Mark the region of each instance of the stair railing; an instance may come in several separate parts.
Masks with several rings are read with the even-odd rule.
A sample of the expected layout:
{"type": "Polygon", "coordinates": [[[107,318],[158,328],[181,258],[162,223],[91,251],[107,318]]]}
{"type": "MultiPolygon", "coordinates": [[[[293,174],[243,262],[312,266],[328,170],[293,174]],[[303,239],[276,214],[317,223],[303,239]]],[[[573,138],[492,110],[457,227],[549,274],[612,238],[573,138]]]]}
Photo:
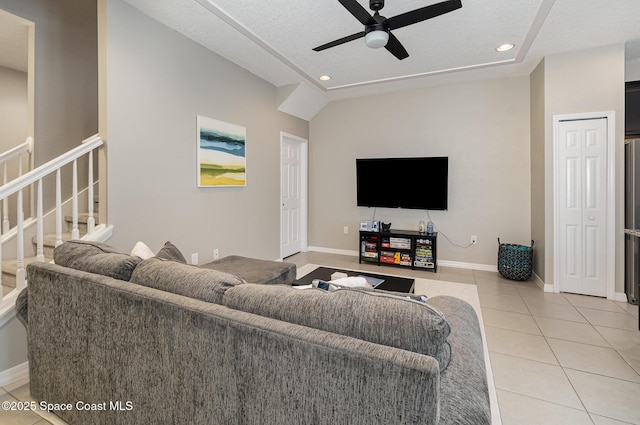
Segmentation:
{"type": "MultiPolygon", "coordinates": [[[[3,185],[8,184],[8,165],[10,161],[17,157],[18,163],[18,177],[22,176],[23,156],[25,154],[31,155],[33,152],[33,144],[34,146],[33,138],[30,136],[26,138],[25,142],[8,150],[0,155],[0,164],[3,169],[3,185]]],[[[10,230],[9,211],[9,197],[2,198],[2,223],[1,230],[4,235],[10,230]]]]}
{"type": "MultiPolygon", "coordinates": [[[[16,289],[3,297],[0,297],[0,301],[14,292],[22,290],[26,285],[24,259],[24,225],[23,190],[31,185],[36,183],[36,208],[37,234],[36,253],[37,261],[44,261],[44,242],[43,189],[42,181],[45,176],[55,173],[56,178],[56,204],[55,209],[56,231],[56,247],[62,243],[62,222],[63,218],[61,192],[61,168],[71,162],[73,168],[72,203],[72,239],[79,239],[78,220],[78,183],[77,160],[84,155],[88,155],[89,170],[88,175],[88,234],[93,233],[95,228],[94,211],[93,204],[94,200],[93,193],[93,152],[104,143],[98,134],[86,139],[77,147],[7,183],[0,187],[0,199],[4,200],[11,195],[17,193],[17,215],[16,226],[17,230],[16,239],[17,244],[16,255],[17,260],[16,289]]],[[[2,244],[0,244],[0,283],[2,274],[1,264],[2,254],[2,244]]]]}

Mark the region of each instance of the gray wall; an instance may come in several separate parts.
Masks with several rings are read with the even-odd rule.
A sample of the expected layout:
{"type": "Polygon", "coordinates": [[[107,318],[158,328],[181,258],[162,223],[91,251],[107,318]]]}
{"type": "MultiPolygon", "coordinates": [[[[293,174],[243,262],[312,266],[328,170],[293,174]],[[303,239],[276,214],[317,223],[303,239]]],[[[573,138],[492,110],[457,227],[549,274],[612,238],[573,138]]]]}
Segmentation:
{"type": "MultiPolygon", "coordinates": [[[[39,165],[78,145],[81,140],[97,132],[97,56],[96,7],[95,0],[0,0],[0,8],[35,23],[35,145],[35,164],[39,165]]],[[[15,318],[0,329],[0,367],[2,371],[27,361],[26,336],[24,328],[15,318]]],[[[45,211],[54,206],[54,195],[50,194],[45,201],[45,211]]],[[[62,188],[66,195],[70,192],[70,183],[62,188]]],[[[64,176],[70,175],[70,170],[64,170],[64,176]]],[[[47,180],[48,187],[52,187],[52,180],[47,180]]]]}
{"type": "MultiPolygon", "coordinates": [[[[310,123],[310,165],[309,246],[355,251],[358,249],[358,228],[360,220],[372,219],[373,209],[356,207],[355,159],[368,157],[449,156],[449,211],[432,211],[430,215],[438,230],[446,235],[457,245],[468,245],[472,234],[478,236],[478,244],[466,249],[453,246],[441,236],[438,241],[439,260],[496,266],[498,240],[526,244],[530,243],[531,235],[530,214],[531,210],[529,77],[521,77],[468,83],[331,102],[310,123]],[[349,226],[350,234],[343,234],[343,226],[349,226]]],[[[419,220],[429,220],[424,211],[377,208],[376,219],[393,223],[393,228],[417,230],[419,220]]],[[[402,181],[401,176],[386,176],[381,169],[380,186],[412,183],[402,181]]],[[[428,196],[422,184],[416,184],[416,196],[428,196]]]]}
{"type": "MultiPolygon", "coordinates": [[[[24,142],[28,134],[28,114],[27,87],[27,73],[0,66],[0,152],[4,152],[24,142]]],[[[7,163],[7,177],[9,181],[18,176],[19,161],[17,157],[7,163]]],[[[17,215],[16,213],[17,195],[12,195],[9,200],[9,219],[11,224],[15,225],[17,215]]],[[[29,155],[22,154],[22,172],[28,171],[29,163],[29,155]]],[[[2,181],[2,167],[0,167],[0,185],[2,181]]]]}
{"type": "Polygon", "coordinates": [[[3,152],[15,146],[24,142],[27,136],[27,73],[7,68],[0,66],[0,152],[3,152]]]}
{"type": "Polygon", "coordinates": [[[25,327],[20,323],[18,319],[14,317],[8,321],[5,325],[0,328],[0,373],[27,361],[27,339],[25,327]]]}
{"type": "Polygon", "coordinates": [[[544,283],[545,279],[545,250],[546,246],[545,221],[545,95],[544,58],[530,76],[531,125],[530,130],[531,140],[531,237],[535,241],[534,258],[534,272],[544,283]]]}
{"type": "Polygon", "coordinates": [[[635,60],[633,61],[626,62],[625,67],[625,81],[636,81],[640,80],[640,60],[635,60]]]}
{"type": "Polygon", "coordinates": [[[554,267],[553,236],[553,115],[611,111],[615,111],[615,142],[616,146],[615,159],[617,165],[614,170],[616,186],[615,193],[609,193],[610,202],[615,202],[616,211],[615,218],[616,244],[614,248],[616,253],[616,292],[624,292],[624,236],[623,232],[624,218],[624,124],[625,110],[624,106],[625,56],[624,45],[621,44],[556,55],[546,57],[544,65],[545,103],[545,162],[546,166],[545,213],[547,247],[545,251],[545,283],[553,284],[554,267]]]}
{"type": "MultiPolygon", "coordinates": [[[[35,58],[34,105],[35,128],[34,132],[35,148],[35,166],[40,165],[78,145],[84,139],[98,132],[97,47],[97,15],[96,0],[0,0],[0,8],[35,23],[35,58]]],[[[54,192],[45,196],[45,211],[54,207],[54,192]]],[[[69,183],[62,186],[65,198],[71,195],[71,187],[69,183]]],[[[71,172],[65,168],[63,176],[67,182],[71,172]]],[[[53,187],[51,181],[47,178],[48,187],[53,187]]],[[[87,167],[82,164],[80,169],[81,173],[87,167]]]]}
{"type": "Polygon", "coordinates": [[[141,240],[157,251],[166,240],[174,242],[190,260],[190,253],[199,252],[200,263],[211,259],[213,248],[219,248],[221,256],[233,254],[276,260],[280,255],[280,130],[308,139],[308,123],[276,110],[276,87],[151,19],[119,0],[109,0],[107,6],[107,82],[108,216],[115,229],[111,244],[122,250],[131,250],[136,241],[141,240]],[[196,118],[197,114],[247,127],[247,186],[243,188],[196,188],[196,118]]]}

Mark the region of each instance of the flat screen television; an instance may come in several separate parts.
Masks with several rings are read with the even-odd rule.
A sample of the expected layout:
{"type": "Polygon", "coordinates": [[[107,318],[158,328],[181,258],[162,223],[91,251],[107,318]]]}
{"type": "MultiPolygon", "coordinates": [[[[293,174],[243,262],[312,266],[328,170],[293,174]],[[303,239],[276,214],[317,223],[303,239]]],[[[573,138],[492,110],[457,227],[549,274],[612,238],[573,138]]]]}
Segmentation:
{"type": "Polygon", "coordinates": [[[429,210],[447,210],[448,204],[448,157],[408,157],[404,158],[368,158],[356,159],[357,201],[357,206],[368,207],[376,207],[399,208],[429,210]]]}

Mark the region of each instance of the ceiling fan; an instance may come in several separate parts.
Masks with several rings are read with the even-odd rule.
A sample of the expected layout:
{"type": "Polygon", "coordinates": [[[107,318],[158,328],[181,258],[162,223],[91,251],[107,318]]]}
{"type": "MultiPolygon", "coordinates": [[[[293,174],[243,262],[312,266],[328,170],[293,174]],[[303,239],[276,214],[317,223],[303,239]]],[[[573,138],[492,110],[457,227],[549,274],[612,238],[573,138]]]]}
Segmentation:
{"type": "Polygon", "coordinates": [[[400,42],[390,31],[424,21],[453,11],[462,7],[461,0],[448,0],[411,11],[389,18],[380,15],[379,11],[384,7],[384,0],[369,0],[369,8],[374,11],[373,16],[355,0],[338,0],[353,16],[365,26],[364,31],[350,35],[314,48],[313,51],[321,51],[333,47],[364,37],[366,45],[372,48],[384,47],[399,60],[405,59],[409,54],[400,42]]]}

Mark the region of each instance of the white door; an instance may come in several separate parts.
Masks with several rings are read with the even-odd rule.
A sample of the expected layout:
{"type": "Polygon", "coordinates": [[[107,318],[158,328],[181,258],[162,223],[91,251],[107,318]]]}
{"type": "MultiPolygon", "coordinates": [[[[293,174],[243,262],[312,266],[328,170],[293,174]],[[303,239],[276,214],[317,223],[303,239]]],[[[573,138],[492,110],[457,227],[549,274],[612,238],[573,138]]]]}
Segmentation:
{"type": "Polygon", "coordinates": [[[284,136],[283,135],[281,143],[281,254],[283,258],[294,254],[301,251],[302,247],[301,237],[303,220],[302,211],[303,202],[302,155],[302,143],[284,136]]]}
{"type": "Polygon", "coordinates": [[[558,285],[559,291],[598,296],[607,296],[607,258],[608,248],[607,225],[608,139],[607,118],[562,121],[558,123],[557,169],[556,173],[557,183],[558,253],[558,285]]]}

